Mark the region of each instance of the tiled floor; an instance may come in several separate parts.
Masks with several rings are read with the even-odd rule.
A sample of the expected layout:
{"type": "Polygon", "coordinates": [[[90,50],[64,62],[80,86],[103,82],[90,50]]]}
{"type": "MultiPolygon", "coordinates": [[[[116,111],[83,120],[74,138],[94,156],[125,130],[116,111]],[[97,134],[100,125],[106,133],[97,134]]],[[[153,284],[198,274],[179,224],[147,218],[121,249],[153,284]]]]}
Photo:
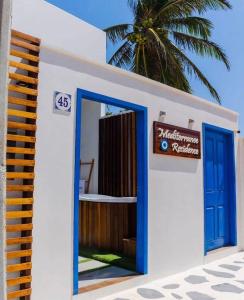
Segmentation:
{"type": "Polygon", "coordinates": [[[164,279],[155,281],[149,284],[108,297],[102,299],[104,300],[137,300],[154,299],[177,300],[238,300],[244,300],[244,252],[239,253],[206,265],[196,268],[187,271],[164,279]]]}
{"type": "Polygon", "coordinates": [[[105,281],[111,280],[117,278],[130,276],[135,275],[135,273],[131,271],[121,268],[113,266],[94,260],[85,261],[85,257],[79,257],[79,288],[86,287],[91,285],[98,284],[105,281]]]}

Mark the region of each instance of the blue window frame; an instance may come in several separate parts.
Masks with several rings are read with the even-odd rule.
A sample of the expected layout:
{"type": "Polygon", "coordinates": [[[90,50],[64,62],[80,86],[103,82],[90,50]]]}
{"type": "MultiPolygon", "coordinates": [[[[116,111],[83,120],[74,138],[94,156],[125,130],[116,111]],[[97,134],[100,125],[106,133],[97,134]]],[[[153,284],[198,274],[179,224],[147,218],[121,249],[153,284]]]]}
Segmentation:
{"type": "Polygon", "coordinates": [[[137,237],[136,268],[138,273],[147,274],[148,270],[148,129],[147,108],[139,105],[106,96],[88,91],[87,90],[77,89],[76,116],[76,128],[75,151],[75,163],[74,186],[74,218],[73,263],[73,293],[78,295],[78,267],[79,245],[79,190],[80,168],[80,158],[81,134],[82,101],[83,100],[89,100],[132,110],[136,112],[137,120],[137,182],[138,186],[137,195],[137,237]]]}
{"type": "Polygon", "coordinates": [[[206,189],[207,185],[207,181],[205,169],[206,153],[207,153],[206,142],[206,133],[210,131],[213,132],[222,134],[226,136],[227,140],[227,148],[226,150],[228,154],[227,166],[228,172],[228,182],[229,214],[229,246],[237,246],[237,234],[236,211],[236,184],[235,151],[235,139],[234,132],[230,130],[212,125],[203,123],[203,152],[204,180],[204,235],[205,239],[204,246],[204,254],[207,255],[208,249],[208,245],[206,240],[207,232],[208,228],[206,222],[206,195],[207,191],[206,189]]]}

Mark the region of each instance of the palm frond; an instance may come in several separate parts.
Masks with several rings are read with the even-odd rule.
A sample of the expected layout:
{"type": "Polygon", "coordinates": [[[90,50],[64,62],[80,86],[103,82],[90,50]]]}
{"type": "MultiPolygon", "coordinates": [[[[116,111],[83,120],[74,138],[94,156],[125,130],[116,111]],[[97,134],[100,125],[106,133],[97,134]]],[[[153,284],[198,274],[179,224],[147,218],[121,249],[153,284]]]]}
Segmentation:
{"type": "Polygon", "coordinates": [[[159,45],[161,49],[162,49],[165,56],[166,56],[166,50],[164,45],[159,35],[158,34],[153,28],[149,28],[148,30],[150,34],[151,33],[152,34],[156,41],[159,45]]]}
{"type": "Polygon", "coordinates": [[[222,48],[220,47],[215,43],[206,39],[203,39],[199,38],[186,34],[178,32],[172,32],[173,37],[176,44],[176,45],[184,48],[194,52],[199,55],[203,56],[207,55],[208,56],[216,59],[223,62],[226,66],[229,71],[230,68],[230,64],[228,59],[222,48]]]}
{"type": "Polygon", "coordinates": [[[107,38],[114,44],[120,41],[125,39],[127,35],[130,31],[130,29],[131,25],[129,24],[119,24],[121,25],[117,25],[109,27],[103,30],[107,33],[107,38]]]}
{"type": "Polygon", "coordinates": [[[209,38],[211,36],[211,32],[213,28],[213,25],[211,21],[207,19],[195,16],[191,16],[193,17],[174,18],[169,20],[165,22],[164,27],[165,27],[170,30],[188,33],[192,35],[201,37],[205,39],[209,38]]]}
{"type": "Polygon", "coordinates": [[[163,8],[161,9],[165,11],[170,9],[173,8],[173,9],[180,8],[183,10],[189,11],[190,9],[191,13],[193,10],[199,12],[197,13],[202,13],[207,11],[208,10],[229,9],[233,8],[232,7],[232,6],[228,0],[170,0],[172,1],[167,1],[163,8]]]}
{"type": "Polygon", "coordinates": [[[138,0],[127,0],[128,5],[132,10],[135,14],[137,8],[138,0]]]}
{"type": "Polygon", "coordinates": [[[128,68],[130,65],[132,61],[132,57],[133,53],[132,47],[130,42],[126,41],[120,46],[110,59],[108,63],[112,65],[114,65],[121,68],[128,68]]]}
{"type": "Polygon", "coordinates": [[[143,59],[144,69],[146,77],[148,77],[148,73],[147,60],[145,50],[145,45],[142,46],[142,51],[143,59]]]}
{"type": "Polygon", "coordinates": [[[200,14],[202,14],[209,10],[228,9],[232,8],[230,1],[226,0],[172,0],[168,1],[163,1],[166,3],[160,7],[162,8],[158,11],[158,16],[162,15],[181,16],[189,16],[193,13],[196,12],[200,14]]]}
{"type": "Polygon", "coordinates": [[[213,87],[206,77],[194,63],[179,49],[174,45],[171,42],[172,52],[173,50],[176,54],[182,61],[185,65],[187,69],[188,74],[192,75],[193,72],[199,80],[207,87],[212,96],[216,99],[219,104],[221,104],[221,100],[219,95],[215,88],[213,87]]]}

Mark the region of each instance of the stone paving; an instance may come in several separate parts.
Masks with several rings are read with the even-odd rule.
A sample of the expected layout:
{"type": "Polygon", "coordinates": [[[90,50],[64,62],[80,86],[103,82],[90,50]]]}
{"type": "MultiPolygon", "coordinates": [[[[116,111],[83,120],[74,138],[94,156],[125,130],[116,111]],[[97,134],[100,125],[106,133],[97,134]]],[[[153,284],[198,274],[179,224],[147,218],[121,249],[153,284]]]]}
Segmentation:
{"type": "Polygon", "coordinates": [[[239,253],[203,266],[188,270],[187,272],[182,273],[159,280],[150,283],[133,289],[104,298],[101,300],[137,300],[154,299],[177,300],[244,300],[244,252],[239,253]]]}

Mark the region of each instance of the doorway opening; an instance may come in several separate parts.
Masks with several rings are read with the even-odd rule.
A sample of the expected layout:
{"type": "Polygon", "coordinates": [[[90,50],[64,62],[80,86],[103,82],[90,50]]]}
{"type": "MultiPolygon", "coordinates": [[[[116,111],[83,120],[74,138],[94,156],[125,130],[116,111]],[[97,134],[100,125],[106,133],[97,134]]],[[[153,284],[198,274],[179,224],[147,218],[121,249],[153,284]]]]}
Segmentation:
{"type": "Polygon", "coordinates": [[[76,119],[75,185],[74,224],[74,294],[85,292],[126,280],[135,275],[147,273],[147,156],[147,108],[138,105],[86,91],[78,89],[77,96],[76,119]]]}

